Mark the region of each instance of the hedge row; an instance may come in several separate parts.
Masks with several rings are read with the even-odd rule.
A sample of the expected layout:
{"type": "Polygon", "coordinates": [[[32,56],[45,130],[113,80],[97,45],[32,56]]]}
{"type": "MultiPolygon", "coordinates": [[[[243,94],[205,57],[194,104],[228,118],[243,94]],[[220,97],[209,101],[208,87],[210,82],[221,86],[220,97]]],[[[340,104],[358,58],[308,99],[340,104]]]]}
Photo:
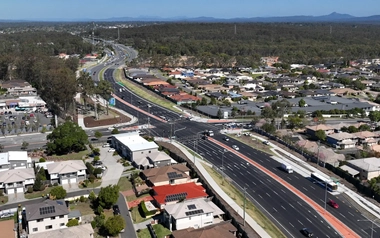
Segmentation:
{"type": "Polygon", "coordinates": [[[146,201],[141,201],[140,203],[140,207],[145,216],[146,217],[148,217],[152,216],[156,214],[156,210],[149,211],[146,207],[145,202],[146,201]]]}

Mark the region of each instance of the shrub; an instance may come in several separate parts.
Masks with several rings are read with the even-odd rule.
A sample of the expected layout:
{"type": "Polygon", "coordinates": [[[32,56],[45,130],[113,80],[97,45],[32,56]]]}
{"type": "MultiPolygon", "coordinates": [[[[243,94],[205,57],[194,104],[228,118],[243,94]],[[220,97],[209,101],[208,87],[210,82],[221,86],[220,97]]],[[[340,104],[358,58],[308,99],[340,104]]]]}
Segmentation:
{"type": "Polygon", "coordinates": [[[92,184],[94,182],[96,178],[94,174],[92,174],[89,176],[89,180],[92,184]]]}
{"type": "Polygon", "coordinates": [[[102,214],[104,211],[103,207],[99,205],[100,206],[98,206],[96,211],[98,215],[102,214]]]}
{"type": "Polygon", "coordinates": [[[4,194],[2,190],[0,190],[0,196],[4,196],[4,194]]]}
{"type": "Polygon", "coordinates": [[[32,193],[33,191],[33,187],[31,186],[29,187],[28,187],[27,191],[28,193],[32,193]]]}
{"type": "Polygon", "coordinates": [[[93,229],[96,228],[96,224],[97,224],[95,220],[93,220],[92,222],[91,220],[91,225],[93,229]]]}
{"type": "Polygon", "coordinates": [[[111,132],[111,134],[119,134],[119,130],[116,128],[114,128],[111,132]]]}
{"type": "Polygon", "coordinates": [[[50,184],[49,183],[48,187],[52,187],[54,185],[50,184]]]}
{"type": "Polygon", "coordinates": [[[113,156],[117,156],[118,154],[117,150],[116,152],[115,150],[113,153],[113,156]]]}
{"type": "Polygon", "coordinates": [[[79,202],[86,202],[86,198],[83,196],[81,196],[79,200],[81,201],[79,202]]]}
{"type": "Polygon", "coordinates": [[[43,163],[41,162],[46,162],[46,159],[45,158],[41,158],[40,157],[39,162],[43,163]]]}
{"type": "Polygon", "coordinates": [[[150,211],[146,208],[145,201],[141,201],[140,203],[140,207],[145,217],[149,217],[154,215],[155,213],[156,215],[156,210],[150,211]]]}
{"type": "Polygon", "coordinates": [[[94,162],[95,160],[95,162],[100,160],[100,157],[99,156],[95,156],[93,160],[94,162]]]}
{"type": "Polygon", "coordinates": [[[67,227],[78,226],[79,225],[79,221],[76,219],[72,219],[69,221],[68,222],[66,225],[67,227]]]}
{"type": "Polygon", "coordinates": [[[58,186],[58,183],[56,182],[52,185],[54,186],[58,186]]]}

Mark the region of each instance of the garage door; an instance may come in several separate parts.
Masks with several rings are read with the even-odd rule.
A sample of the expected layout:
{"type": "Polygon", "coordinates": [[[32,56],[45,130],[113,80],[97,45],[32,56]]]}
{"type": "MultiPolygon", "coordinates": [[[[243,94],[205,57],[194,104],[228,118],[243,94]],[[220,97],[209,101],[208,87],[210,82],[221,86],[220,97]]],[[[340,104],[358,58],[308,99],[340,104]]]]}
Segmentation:
{"type": "Polygon", "coordinates": [[[12,188],[7,190],[7,194],[14,194],[15,190],[16,189],[12,188]]]}
{"type": "Polygon", "coordinates": [[[70,183],[76,183],[77,181],[77,179],[75,178],[71,178],[70,181],[70,183]]]}
{"type": "Polygon", "coordinates": [[[62,184],[68,184],[68,179],[64,179],[63,181],[62,179],[62,184]]]}
{"type": "Polygon", "coordinates": [[[17,188],[16,192],[19,193],[23,193],[24,191],[23,187],[19,187],[21,188],[17,188]]]}

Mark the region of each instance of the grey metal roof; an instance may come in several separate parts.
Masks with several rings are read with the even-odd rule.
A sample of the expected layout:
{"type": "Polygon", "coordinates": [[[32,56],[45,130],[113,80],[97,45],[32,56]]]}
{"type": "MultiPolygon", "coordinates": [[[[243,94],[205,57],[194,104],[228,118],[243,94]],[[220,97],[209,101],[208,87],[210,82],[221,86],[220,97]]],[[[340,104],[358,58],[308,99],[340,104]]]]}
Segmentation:
{"type": "Polygon", "coordinates": [[[50,200],[48,199],[40,203],[25,205],[26,219],[27,221],[31,221],[39,219],[47,218],[55,216],[65,215],[69,215],[69,211],[64,200],[50,200]],[[53,212],[51,208],[46,214],[45,212],[41,212],[41,210],[50,208],[54,206],[53,212]]]}

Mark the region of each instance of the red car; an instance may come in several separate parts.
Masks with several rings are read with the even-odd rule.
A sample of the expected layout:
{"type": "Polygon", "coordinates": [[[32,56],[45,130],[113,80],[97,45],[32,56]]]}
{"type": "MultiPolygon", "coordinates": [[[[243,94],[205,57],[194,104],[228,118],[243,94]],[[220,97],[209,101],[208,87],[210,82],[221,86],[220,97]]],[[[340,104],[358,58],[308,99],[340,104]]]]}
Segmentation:
{"type": "Polygon", "coordinates": [[[340,207],[339,206],[335,201],[331,200],[329,200],[328,203],[330,206],[336,209],[340,207]]]}

